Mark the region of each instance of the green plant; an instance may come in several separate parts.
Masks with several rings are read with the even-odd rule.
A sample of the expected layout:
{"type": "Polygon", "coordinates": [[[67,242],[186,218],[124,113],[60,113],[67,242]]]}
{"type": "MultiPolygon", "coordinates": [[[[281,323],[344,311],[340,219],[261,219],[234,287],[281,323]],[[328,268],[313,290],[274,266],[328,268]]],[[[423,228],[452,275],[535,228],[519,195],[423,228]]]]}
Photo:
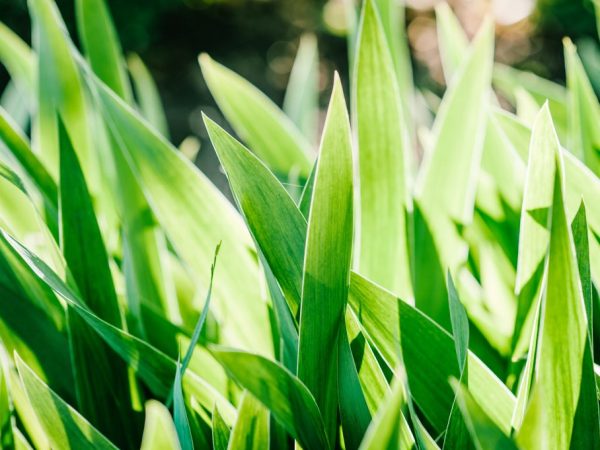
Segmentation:
{"type": "Polygon", "coordinates": [[[436,9],[447,90],[436,109],[426,112],[420,92],[412,86],[406,41],[392,0],[365,0],[351,37],[352,61],[350,115],[340,79],[336,75],[318,152],[314,152],[317,68],[315,40],[303,38],[283,111],[248,83],[204,54],[200,59],[201,70],[225,117],[249,149],[208,117],[203,120],[231,186],[237,209],[168,140],[163,114],[151,79],[139,58],[131,59],[129,76],[103,0],[79,0],[76,4],[84,58],[74,46],[52,0],[29,0],[34,32],[33,50],[0,24],[0,59],[13,77],[0,109],[0,362],[0,434],[3,448],[180,448],[251,449],[300,447],[305,449],[454,448],[599,448],[600,439],[594,346],[600,277],[600,107],[572,43],[565,41],[567,88],[493,63],[493,26],[487,21],[470,44],[446,4],[436,9]],[[498,93],[516,106],[516,115],[499,108],[498,93]],[[31,141],[22,130],[31,122],[31,141]]]}

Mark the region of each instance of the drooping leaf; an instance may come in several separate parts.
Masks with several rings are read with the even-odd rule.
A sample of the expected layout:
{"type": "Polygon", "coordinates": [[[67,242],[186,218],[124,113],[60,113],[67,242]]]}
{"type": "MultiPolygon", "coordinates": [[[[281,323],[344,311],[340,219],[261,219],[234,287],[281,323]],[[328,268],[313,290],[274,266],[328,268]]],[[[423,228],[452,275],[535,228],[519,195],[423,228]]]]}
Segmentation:
{"type": "Polygon", "coordinates": [[[223,365],[229,375],[233,379],[260,401],[298,442],[305,448],[328,448],[322,417],[313,397],[302,382],[279,364],[257,355],[215,346],[211,350],[216,359],[223,365]]]}
{"type": "MultiPolygon", "coordinates": [[[[351,278],[349,302],[359,319],[364,331],[389,367],[393,368],[399,364],[398,347],[400,343],[411,392],[415,402],[425,416],[440,433],[445,430],[454,396],[447,379],[451,376],[460,377],[453,339],[447,332],[420,311],[359,275],[353,273],[351,278]]],[[[469,352],[468,364],[469,368],[469,387],[478,402],[484,406],[487,413],[504,432],[510,432],[511,419],[515,401],[514,397],[506,387],[473,353],[469,352]]]]}
{"type": "MultiPolygon", "coordinates": [[[[124,360],[147,385],[153,393],[166,398],[171,390],[176,368],[176,362],[141,339],[137,338],[99,318],[85,307],[83,301],[44,262],[0,228],[0,242],[11,247],[15,254],[19,257],[22,264],[45,283],[58,295],[65,300],[74,311],[124,360]]],[[[203,379],[194,373],[188,370],[183,379],[184,389],[196,398],[201,405],[211,411],[217,403],[227,422],[232,422],[235,416],[235,412],[231,404],[214,388],[203,379]]]]}
{"type": "Polygon", "coordinates": [[[116,450],[116,447],[98,431],[81,415],[76,410],[66,403],[57,395],[36,375],[34,371],[30,368],[16,355],[16,363],[26,394],[36,413],[53,448],[70,449],[91,448],[116,450]]]}
{"type": "Polygon", "coordinates": [[[359,247],[357,253],[359,272],[406,299],[412,298],[410,270],[408,255],[408,239],[405,214],[408,207],[407,155],[410,151],[393,59],[373,0],[364,1],[359,31],[356,60],[354,93],[356,99],[355,118],[357,123],[360,198],[359,219],[357,223],[359,247]]]}
{"type": "Polygon", "coordinates": [[[145,405],[146,418],[144,427],[144,431],[141,444],[141,450],[180,450],[180,445],[177,437],[177,433],[171,416],[168,409],[161,403],[155,400],[148,400],[145,405]]]}
{"type": "Polygon", "coordinates": [[[259,287],[255,281],[258,274],[258,267],[254,257],[251,238],[245,230],[243,222],[233,207],[205,176],[163,138],[157,134],[128,106],[100,83],[94,80],[103,113],[110,129],[141,187],[156,218],[162,227],[177,253],[185,262],[198,283],[198,287],[206,289],[209,283],[209,275],[206,270],[212,260],[213,251],[218,242],[224,242],[220,258],[225,268],[221,273],[221,283],[215,287],[213,304],[216,312],[221,319],[219,323],[224,342],[266,354],[272,353],[272,346],[266,326],[268,322],[266,308],[262,301],[259,287]]]}
{"type": "Polygon", "coordinates": [[[236,132],[271,170],[283,177],[288,177],[292,171],[296,171],[300,177],[307,178],[310,171],[312,155],[310,153],[310,145],[293,123],[272,101],[241,77],[213,60],[208,55],[204,54],[200,58],[200,64],[206,81],[221,110],[236,132]]]}
{"type": "Polygon", "coordinates": [[[337,427],[337,358],[322,358],[321,352],[326,349],[336,355],[338,347],[338,335],[344,328],[344,314],[347,297],[351,259],[353,226],[352,201],[352,154],[349,121],[340,79],[336,76],[321,143],[309,218],[303,275],[302,300],[300,314],[298,365],[298,375],[313,394],[322,414],[329,443],[335,446],[337,427]]]}

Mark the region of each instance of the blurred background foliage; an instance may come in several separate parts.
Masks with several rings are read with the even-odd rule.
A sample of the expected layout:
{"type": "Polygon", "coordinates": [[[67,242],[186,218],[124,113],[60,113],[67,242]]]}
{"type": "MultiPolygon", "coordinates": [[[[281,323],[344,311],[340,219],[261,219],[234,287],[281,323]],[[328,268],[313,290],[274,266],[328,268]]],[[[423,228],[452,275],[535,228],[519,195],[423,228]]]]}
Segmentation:
{"type": "MultiPolygon", "coordinates": [[[[216,180],[219,186],[225,188],[224,178],[214,173],[218,165],[209,143],[200,116],[201,109],[213,117],[219,117],[219,113],[203,79],[197,63],[199,52],[206,52],[253,83],[277,103],[281,104],[300,36],[307,32],[317,34],[319,46],[322,102],[326,101],[333,70],[339,71],[347,86],[346,14],[342,0],[107,0],[125,52],[137,52],[148,66],[157,83],[165,108],[172,140],[177,145],[189,136],[198,137],[201,145],[197,163],[216,180]]],[[[523,69],[530,70],[544,77],[564,83],[564,67],[562,37],[569,36],[577,44],[595,89],[600,94],[600,50],[592,0],[449,0],[450,4],[469,35],[473,35],[486,15],[493,15],[496,25],[496,60],[523,69]]],[[[436,0],[407,0],[406,20],[416,86],[438,93],[443,90],[443,78],[437,45],[434,11],[436,0]]],[[[0,0],[0,19],[30,43],[30,25],[26,0],[0,0]]],[[[56,0],[72,36],[76,40],[73,0],[56,0]]],[[[8,75],[0,67],[0,89],[8,82],[8,75]]]]}

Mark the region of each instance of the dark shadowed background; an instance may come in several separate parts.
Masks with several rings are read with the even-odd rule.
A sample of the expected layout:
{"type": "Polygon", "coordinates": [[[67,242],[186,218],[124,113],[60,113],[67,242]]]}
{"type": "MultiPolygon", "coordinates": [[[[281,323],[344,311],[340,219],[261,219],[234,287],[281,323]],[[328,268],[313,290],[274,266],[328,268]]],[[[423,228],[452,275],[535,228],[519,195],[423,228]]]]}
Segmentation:
{"type": "MultiPolygon", "coordinates": [[[[172,139],[176,146],[189,135],[199,137],[202,144],[197,163],[216,180],[220,187],[224,187],[223,178],[216,174],[218,165],[206,137],[200,118],[201,109],[217,120],[220,115],[202,77],[197,61],[198,53],[206,52],[256,85],[277,103],[281,103],[300,34],[313,31],[318,37],[321,65],[321,90],[323,103],[329,90],[333,70],[338,70],[343,79],[347,79],[347,53],[344,26],[343,2],[349,0],[107,0],[125,53],[134,52],[139,54],[148,66],[158,85],[165,108],[172,139]]],[[[569,36],[576,42],[597,91],[600,86],[600,61],[593,8],[590,0],[455,0],[449,2],[468,33],[473,35],[485,14],[495,17],[497,41],[496,60],[533,71],[545,77],[559,81],[564,79],[562,36],[569,36]]],[[[408,0],[406,19],[416,84],[438,92],[444,88],[437,48],[433,8],[435,0],[408,0]]],[[[26,0],[0,0],[0,19],[30,43],[30,24],[26,0]]],[[[56,0],[75,42],[74,0],[56,0]]],[[[4,69],[0,67],[0,89],[6,84],[8,78],[4,69]]]]}

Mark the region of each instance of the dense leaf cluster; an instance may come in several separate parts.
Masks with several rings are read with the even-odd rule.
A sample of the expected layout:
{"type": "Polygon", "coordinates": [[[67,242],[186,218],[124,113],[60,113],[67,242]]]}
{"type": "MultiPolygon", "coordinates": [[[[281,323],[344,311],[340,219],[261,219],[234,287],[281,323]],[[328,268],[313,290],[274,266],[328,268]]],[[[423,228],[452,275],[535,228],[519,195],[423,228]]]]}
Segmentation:
{"type": "Polygon", "coordinates": [[[356,29],[350,39],[352,67],[349,101],[336,74],[320,139],[317,115],[318,58],[315,39],[303,37],[282,110],[247,82],[206,55],[200,55],[200,68],[216,101],[243,144],[207,116],[203,120],[232,190],[235,206],[170,142],[156,89],[143,63],[135,57],[126,67],[104,0],[76,1],[82,54],[72,43],[53,0],[29,0],[33,26],[33,50],[0,23],[0,60],[12,75],[0,108],[0,432],[2,448],[245,449],[285,448],[324,449],[600,448],[600,435],[594,344],[600,275],[600,107],[572,43],[565,41],[567,88],[493,63],[494,29],[487,21],[470,43],[446,4],[436,10],[447,89],[442,99],[414,88],[400,16],[394,0],[365,0],[356,14],[356,29]],[[517,114],[499,107],[509,101],[517,114]]]}

